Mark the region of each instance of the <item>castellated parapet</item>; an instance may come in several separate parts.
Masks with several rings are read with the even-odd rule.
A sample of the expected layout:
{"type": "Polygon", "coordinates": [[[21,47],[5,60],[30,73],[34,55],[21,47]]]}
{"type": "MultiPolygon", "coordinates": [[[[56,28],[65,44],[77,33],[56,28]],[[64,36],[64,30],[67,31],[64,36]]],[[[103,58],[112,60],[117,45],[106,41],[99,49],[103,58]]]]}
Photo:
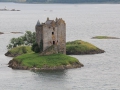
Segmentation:
{"type": "Polygon", "coordinates": [[[36,41],[38,44],[38,46],[41,46],[41,43],[43,47],[43,51],[44,51],[49,48],[49,47],[54,46],[54,48],[58,54],[59,53],[66,54],[66,25],[65,21],[61,18],[57,19],[56,17],[56,20],[49,20],[49,19],[48,17],[45,23],[41,23],[38,21],[35,27],[36,31],[36,41]],[[41,42],[42,40],[42,44],[41,42]]]}

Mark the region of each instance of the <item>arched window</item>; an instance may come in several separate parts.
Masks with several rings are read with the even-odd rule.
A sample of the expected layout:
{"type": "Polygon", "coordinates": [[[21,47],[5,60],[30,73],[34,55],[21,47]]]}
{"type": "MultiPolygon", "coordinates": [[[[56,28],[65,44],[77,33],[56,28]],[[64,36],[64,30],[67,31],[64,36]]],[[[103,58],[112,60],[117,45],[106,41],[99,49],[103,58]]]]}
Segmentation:
{"type": "Polygon", "coordinates": [[[53,41],[53,45],[55,45],[55,41],[53,41]]]}
{"type": "Polygon", "coordinates": [[[54,32],[52,32],[52,35],[54,35],[54,32]]]}

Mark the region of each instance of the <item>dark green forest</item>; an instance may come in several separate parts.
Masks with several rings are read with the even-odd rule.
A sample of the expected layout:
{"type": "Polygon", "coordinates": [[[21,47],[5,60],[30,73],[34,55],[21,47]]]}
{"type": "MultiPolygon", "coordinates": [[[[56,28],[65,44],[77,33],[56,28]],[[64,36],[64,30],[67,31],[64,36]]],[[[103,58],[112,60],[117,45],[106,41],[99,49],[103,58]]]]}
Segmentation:
{"type": "Polygon", "coordinates": [[[115,3],[120,2],[120,0],[27,0],[27,2],[40,2],[53,3],[115,3]]]}
{"type": "Polygon", "coordinates": [[[23,2],[36,3],[34,2],[39,3],[119,3],[120,1],[120,0],[0,0],[2,2],[23,2]]]}

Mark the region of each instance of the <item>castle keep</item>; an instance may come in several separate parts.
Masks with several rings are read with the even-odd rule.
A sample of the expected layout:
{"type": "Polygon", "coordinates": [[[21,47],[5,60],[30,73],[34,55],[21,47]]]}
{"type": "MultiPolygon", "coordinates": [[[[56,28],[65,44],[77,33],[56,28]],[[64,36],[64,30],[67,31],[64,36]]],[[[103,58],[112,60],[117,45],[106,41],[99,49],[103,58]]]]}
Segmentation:
{"type": "Polygon", "coordinates": [[[65,21],[61,18],[57,19],[56,17],[56,20],[49,20],[49,19],[48,17],[45,23],[41,23],[38,21],[35,27],[36,31],[36,41],[39,47],[40,45],[41,47],[41,43],[43,47],[43,51],[44,51],[49,48],[49,47],[54,46],[54,47],[57,52],[57,53],[61,53],[66,54],[66,25],[65,21]]]}

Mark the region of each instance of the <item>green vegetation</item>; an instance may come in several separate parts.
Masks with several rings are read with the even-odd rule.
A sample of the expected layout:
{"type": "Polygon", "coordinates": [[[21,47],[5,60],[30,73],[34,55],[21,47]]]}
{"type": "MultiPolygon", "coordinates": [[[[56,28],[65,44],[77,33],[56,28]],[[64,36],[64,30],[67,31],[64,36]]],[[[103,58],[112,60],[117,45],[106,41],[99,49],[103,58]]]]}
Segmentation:
{"type": "Polygon", "coordinates": [[[14,60],[17,60],[22,66],[26,66],[30,68],[34,67],[38,68],[47,67],[55,67],[56,66],[67,65],[75,63],[79,63],[79,62],[76,58],[61,54],[51,54],[53,55],[40,56],[40,55],[36,53],[33,53],[29,54],[25,54],[15,57],[14,60]]]}
{"type": "Polygon", "coordinates": [[[13,38],[10,40],[10,44],[8,45],[7,46],[8,49],[11,49],[18,46],[25,45],[29,45],[29,46],[33,45],[34,42],[35,44],[35,32],[32,33],[31,31],[26,31],[26,33],[24,35],[17,38],[13,38]]]}
{"type": "Polygon", "coordinates": [[[75,40],[77,41],[67,42],[66,47],[66,52],[68,55],[75,54],[73,55],[87,54],[91,54],[102,53],[105,51],[101,50],[95,46],[87,42],[85,42],[81,40],[75,40]]]}
{"type": "Polygon", "coordinates": [[[40,41],[40,46],[36,43],[35,42],[32,46],[32,51],[34,51],[36,53],[41,53],[43,50],[43,40],[40,41]]]}
{"type": "MultiPolygon", "coordinates": [[[[87,54],[91,54],[104,53],[104,50],[102,50],[91,44],[87,42],[85,42],[81,40],[75,40],[77,41],[67,42],[66,45],[66,54],[69,55],[76,55],[87,54]]],[[[13,48],[9,50],[8,51],[5,55],[8,56],[14,57],[22,54],[34,52],[36,53],[40,53],[41,51],[40,50],[42,49],[39,48],[37,43],[36,43],[32,45],[32,49],[30,46],[20,46],[13,48]]],[[[50,47],[47,52],[51,53],[49,51],[49,49],[53,51],[51,52],[54,52],[50,47]]],[[[46,53],[46,51],[43,51],[45,52],[41,54],[45,55],[43,54],[46,53]]]]}
{"type": "Polygon", "coordinates": [[[40,49],[37,43],[34,43],[32,46],[31,50],[35,52],[35,53],[39,53],[40,51],[40,49]]]}
{"type": "Polygon", "coordinates": [[[32,51],[30,46],[18,46],[20,47],[16,47],[9,50],[5,55],[8,56],[14,57],[22,54],[29,53],[33,53],[33,51],[32,51]]]}
{"type": "Polygon", "coordinates": [[[96,36],[91,39],[119,39],[119,38],[106,36],[96,36]]]}

